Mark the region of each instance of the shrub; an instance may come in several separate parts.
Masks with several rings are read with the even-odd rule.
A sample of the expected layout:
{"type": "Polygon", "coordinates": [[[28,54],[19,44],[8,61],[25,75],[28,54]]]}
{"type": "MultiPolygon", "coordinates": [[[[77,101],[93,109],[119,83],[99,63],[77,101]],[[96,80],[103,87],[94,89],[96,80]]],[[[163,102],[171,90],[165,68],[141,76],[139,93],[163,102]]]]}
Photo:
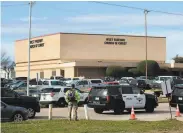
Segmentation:
{"type": "Polygon", "coordinates": [[[121,78],[123,76],[127,75],[128,71],[127,73],[127,69],[120,66],[109,66],[106,70],[106,76],[108,76],[116,78],[121,78]]]}
{"type": "Polygon", "coordinates": [[[128,72],[133,74],[133,76],[140,76],[141,74],[138,70],[137,68],[132,68],[128,70],[128,72]]]}
{"type": "MultiPolygon", "coordinates": [[[[152,60],[147,60],[147,68],[148,72],[147,70],[148,76],[155,76],[159,73],[160,69],[159,65],[156,61],[152,60]]],[[[138,64],[137,69],[138,71],[144,75],[146,74],[146,61],[144,61],[146,60],[142,61],[138,64]]]]}

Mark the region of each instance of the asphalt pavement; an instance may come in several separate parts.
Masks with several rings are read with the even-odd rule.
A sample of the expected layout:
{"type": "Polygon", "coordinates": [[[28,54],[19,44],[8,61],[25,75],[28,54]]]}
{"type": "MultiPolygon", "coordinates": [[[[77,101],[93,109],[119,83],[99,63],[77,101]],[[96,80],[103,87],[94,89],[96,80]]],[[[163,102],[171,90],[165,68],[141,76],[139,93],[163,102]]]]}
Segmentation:
{"type": "MultiPolygon", "coordinates": [[[[135,113],[137,120],[146,121],[157,121],[170,119],[171,117],[169,109],[169,105],[166,103],[160,103],[158,107],[157,107],[153,113],[146,113],[145,110],[135,110],[135,113]]],[[[130,116],[130,112],[124,112],[124,113],[120,115],[116,115],[112,112],[114,111],[106,111],[102,113],[104,114],[96,114],[93,110],[92,108],[88,108],[89,119],[94,120],[129,120],[130,116]]],[[[68,114],[68,110],[66,106],[65,108],[54,108],[52,109],[52,113],[53,119],[67,119],[68,114]]],[[[36,117],[32,120],[44,120],[48,119],[49,108],[41,108],[41,112],[36,114],[36,117]]],[[[79,107],[78,110],[78,118],[81,119],[86,119],[85,116],[84,108],[83,107],[79,107]]],[[[183,121],[183,113],[182,115],[181,113],[182,117],[175,117],[176,113],[176,109],[175,108],[171,108],[172,112],[172,118],[175,119],[175,118],[178,120],[183,121]]]]}

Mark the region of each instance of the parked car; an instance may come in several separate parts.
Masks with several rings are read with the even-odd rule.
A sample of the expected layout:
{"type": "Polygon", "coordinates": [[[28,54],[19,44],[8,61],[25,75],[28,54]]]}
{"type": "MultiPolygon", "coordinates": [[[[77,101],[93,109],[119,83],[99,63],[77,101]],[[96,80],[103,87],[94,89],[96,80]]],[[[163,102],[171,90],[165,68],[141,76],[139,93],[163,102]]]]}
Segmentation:
{"type": "Polygon", "coordinates": [[[25,108],[16,106],[12,106],[5,103],[1,101],[1,121],[5,122],[10,121],[21,122],[19,121],[27,120],[28,118],[28,110],[25,108]]]}
{"type": "Polygon", "coordinates": [[[50,79],[55,80],[63,80],[65,78],[62,76],[51,76],[50,79]]]}
{"type": "Polygon", "coordinates": [[[121,80],[127,80],[129,83],[135,78],[131,77],[122,77],[121,80]]]}
{"type": "Polygon", "coordinates": [[[67,78],[67,81],[65,78],[65,82],[68,84],[73,83],[71,82],[76,81],[83,80],[85,78],[83,77],[76,77],[72,78],[67,78]]]}
{"type": "MultiPolygon", "coordinates": [[[[53,87],[49,87],[42,89],[41,94],[40,100],[40,104],[45,105],[52,104],[57,105],[61,107],[65,107],[67,104],[65,100],[65,93],[70,89],[72,88],[68,87],[60,87],[56,86],[58,87],[54,86],[55,87],[51,86],[53,87]]],[[[80,96],[80,100],[79,104],[82,104],[87,102],[88,94],[88,93],[81,91],[77,89],[75,89],[79,92],[80,96]]]]}
{"type": "Polygon", "coordinates": [[[129,85],[129,83],[128,79],[122,78],[124,79],[119,80],[119,84],[122,85],[129,85]]]}
{"type": "Polygon", "coordinates": [[[17,84],[21,82],[23,82],[18,80],[13,80],[13,81],[9,83],[4,86],[6,88],[10,88],[12,85],[17,84]]]}
{"type": "Polygon", "coordinates": [[[183,84],[176,84],[178,85],[174,85],[172,89],[174,91],[172,91],[170,103],[171,107],[176,107],[178,104],[180,112],[182,112],[183,114],[183,84]]]}
{"type": "Polygon", "coordinates": [[[158,97],[160,97],[161,94],[163,94],[162,87],[161,89],[161,84],[159,83],[152,83],[151,87],[152,89],[153,92],[154,90],[154,94],[158,97]]]}
{"type": "MultiPolygon", "coordinates": [[[[84,79],[82,80],[77,81],[72,83],[75,84],[75,88],[76,88],[82,91],[88,92],[90,89],[91,88],[93,88],[91,87],[99,84],[102,84],[103,82],[103,80],[101,79],[84,79]]],[[[66,86],[71,86],[71,84],[69,84],[66,86]]]]}
{"type": "Polygon", "coordinates": [[[3,101],[5,103],[10,105],[23,107],[27,109],[28,109],[29,114],[28,117],[30,118],[34,118],[36,113],[36,112],[40,112],[40,107],[38,99],[34,97],[26,96],[22,96],[20,95],[16,92],[10,89],[6,88],[1,88],[1,101],[3,101]]]}
{"type": "Polygon", "coordinates": [[[104,84],[113,85],[118,85],[120,84],[116,81],[112,81],[114,82],[103,82],[104,84]]]}
{"type": "Polygon", "coordinates": [[[134,109],[145,109],[147,113],[148,112],[154,112],[154,107],[155,109],[158,105],[158,102],[156,97],[154,95],[150,94],[146,94],[142,91],[136,87],[135,86],[135,90],[133,90],[133,86],[127,85],[118,85],[114,86],[105,85],[101,86],[97,86],[92,88],[89,94],[88,99],[88,107],[93,108],[95,112],[100,114],[101,113],[104,111],[109,110],[113,110],[115,114],[120,114],[124,112],[124,110],[130,111],[133,105],[134,109]]]}
{"type": "Polygon", "coordinates": [[[47,86],[66,86],[66,83],[62,81],[58,80],[55,80],[50,79],[46,80],[43,80],[38,82],[38,85],[47,86]]]}
{"type": "Polygon", "coordinates": [[[156,76],[154,82],[159,83],[161,83],[170,79],[170,80],[173,79],[182,79],[180,77],[176,76],[158,76],[157,78],[156,76]]]}
{"type": "Polygon", "coordinates": [[[135,86],[139,88],[146,89],[151,89],[150,85],[148,84],[147,84],[146,80],[140,79],[135,79],[131,81],[130,84],[131,85],[135,86]]]}

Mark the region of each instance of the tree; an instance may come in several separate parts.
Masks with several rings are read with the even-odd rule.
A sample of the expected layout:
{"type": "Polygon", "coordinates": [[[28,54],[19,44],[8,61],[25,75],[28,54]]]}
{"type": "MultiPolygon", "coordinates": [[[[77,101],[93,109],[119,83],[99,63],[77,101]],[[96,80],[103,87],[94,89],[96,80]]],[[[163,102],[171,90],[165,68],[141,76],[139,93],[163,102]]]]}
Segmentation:
{"type": "Polygon", "coordinates": [[[15,63],[16,62],[12,61],[5,51],[2,51],[1,54],[1,69],[3,69],[7,74],[6,78],[10,78],[9,77],[10,72],[14,69],[15,63]]]}
{"type": "MultiPolygon", "coordinates": [[[[148,76],[155,76],[159,73],[160,69],[159,65],[156,61],[152,60],[147,60],[147,68],[148,72],[147,70],[148,76]]],[[[137,69],[138,71],[144,75],[146,74],[146,61],[144,61],[146,60],[142,61],[138,64],[137,69]]]]}
{"type": "Polygon", "coordinates": [[[112,77],[116,78],[120,78],[125,75],[127,74],[127,69],[120,66],[109,66],[106,70],[106,75],[112,77]]]}
{"type": "Polygon", "coordinates": [[[183,63],[183,57],[181,57],[177,54],[174,58],[171,59],[175,60],[175,63],[183,63]]]}
{"type": "Polygon", "coordinates": [[[128,72],[133,74],[135,76],[140,76],[141,74],[138,70],[137,68],[132,68],[128,70],[128,72]]]}

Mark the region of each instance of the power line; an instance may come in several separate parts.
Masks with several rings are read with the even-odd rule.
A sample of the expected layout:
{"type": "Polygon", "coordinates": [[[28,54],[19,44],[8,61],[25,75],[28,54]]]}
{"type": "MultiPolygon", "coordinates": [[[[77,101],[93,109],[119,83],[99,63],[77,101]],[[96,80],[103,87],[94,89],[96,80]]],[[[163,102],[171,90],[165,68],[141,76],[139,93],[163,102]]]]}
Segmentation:
{"type": "Polygon", "coordinates": [[[29,3],[25,4],[17,4],[5,5],[1,5],[1,7],[7,7],[18,6],[22,6],[29,5],[29,3]]]}
{"type": "Polygon", "coordinates": [[[109,3],[105,2],[91,1],[90,2],[101,4],[104,4],[112,6],[116,6],[121,7],[128,8],[136,10],[146,11],[145,10],[150,12],[154,12],[167,14],[174,15],[183,16],[183,14],[178,13],[174,13],[162,11],[156,10],[150,10],[136,7],[122,5],[114,4],[109,3]]]}

